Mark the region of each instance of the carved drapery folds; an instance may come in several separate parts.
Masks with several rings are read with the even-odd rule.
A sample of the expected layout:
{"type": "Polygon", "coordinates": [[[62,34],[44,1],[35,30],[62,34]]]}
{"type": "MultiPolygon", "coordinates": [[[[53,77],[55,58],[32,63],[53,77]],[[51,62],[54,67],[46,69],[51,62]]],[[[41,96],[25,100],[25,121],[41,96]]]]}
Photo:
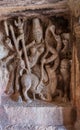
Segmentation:
{"type": "MultiPolygon", "coordinates": [[[[69,56],[70,52],[69,53],[70,48],[69,44],[70,44],[70,34],[68,27],[65,28],[65,32],[64,30],[59,30],[62,28],[61,27],[56,29],[56,25],[55,22],[49,20],[48,24],[43,23],[43,20],[39,18],[28,18],[24,19],[24,18],[19,17],[17,18],[11,19],[4,21],[3,20],[4,26],[4,45],[7,50],[7,55],[1,58],[2,62],[6,66],[8,71],[9,71],[9,78],[8,83],[5,90],[5,93],[9,95],[12,99],[17,101],[20,97],[27,102],[37,98],[46,101],[51,101],[59,99],[59,100],[64,101],[70,100],[70,72],[71,60],[71,56],[69,56]]],[[[2,42],[2,39],[0,39],[0,42],[2,42]]],[[[65,24],[61,25],[62,26],[65,24]]],[[[2,35],[1,33],[0,36],[2,35]]]]}

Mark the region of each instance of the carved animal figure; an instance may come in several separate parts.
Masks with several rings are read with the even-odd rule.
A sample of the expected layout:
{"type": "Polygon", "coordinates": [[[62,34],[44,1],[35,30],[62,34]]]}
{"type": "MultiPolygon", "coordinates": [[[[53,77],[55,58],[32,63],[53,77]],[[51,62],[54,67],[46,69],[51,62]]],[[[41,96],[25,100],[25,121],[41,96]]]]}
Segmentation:
{"type": "Polygon", "coordinates": [[[39,86],[38,85],[39,83],[39,79],[35,74],[28,72],[27,74],[23,74],[21,78],[21,82],[23,95],[26,101],[31,99],[29,98],[28,94],[28,90],[31,90],[32,91],[34,100],[35,100],[35,95],[36,93],[39,94],[40,98],[41,96],[41,99],[45,100],[45,98],[42,93],[43,86],[41,86],[43,85],[39,86]],[[37,89],[37,85],[38,87],[37,89]]]}

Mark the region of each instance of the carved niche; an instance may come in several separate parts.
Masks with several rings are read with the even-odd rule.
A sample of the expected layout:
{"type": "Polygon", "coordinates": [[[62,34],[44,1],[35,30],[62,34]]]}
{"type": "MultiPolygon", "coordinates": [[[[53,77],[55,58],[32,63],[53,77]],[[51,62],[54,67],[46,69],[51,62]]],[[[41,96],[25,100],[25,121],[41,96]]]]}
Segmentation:
{"type": "Polygon", "coordinates": [[[70,99],[70,75],[71,65],[72,55],[71,51],[70,34],[69,22],[65,19],[61,17],[62,18],[54,18],[56,17],[51,18],[47,18],[47,20],[45,20],[39,17],[27,18],[20,17],[16,17],[14,18],[2,21],[3,30],[0,34],[0,49],[2,49],[2,53],[3,52],[5,48],[5,53],[1,55],[0,56],[0,60],[1,64],[0,65],[6,67],[9,73],[9,78],[8,82],[6,86],[5,93],[10,96],[11,99],[18,101],[19,97],[23,98],[21,99],[28,102],[29,101],[37,99],[46,101],[50,101],[50,102],[58,99],[64,101],[69,101],[70,99]]]}

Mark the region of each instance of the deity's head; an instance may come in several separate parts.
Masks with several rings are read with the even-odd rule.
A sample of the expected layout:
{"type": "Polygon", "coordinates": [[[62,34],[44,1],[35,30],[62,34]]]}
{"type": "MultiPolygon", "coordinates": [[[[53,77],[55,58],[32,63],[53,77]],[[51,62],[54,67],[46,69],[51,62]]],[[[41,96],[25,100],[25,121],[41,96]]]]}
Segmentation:
{"type": "Polygon", "coordinates": [[[40,44],[43,38],[43,30],[39,19],[38,18],[34,18],[33,21],[32,26],[32,30],[33,40],[37,41],[35,42],[39,44],[39,42],[40,44]]]}

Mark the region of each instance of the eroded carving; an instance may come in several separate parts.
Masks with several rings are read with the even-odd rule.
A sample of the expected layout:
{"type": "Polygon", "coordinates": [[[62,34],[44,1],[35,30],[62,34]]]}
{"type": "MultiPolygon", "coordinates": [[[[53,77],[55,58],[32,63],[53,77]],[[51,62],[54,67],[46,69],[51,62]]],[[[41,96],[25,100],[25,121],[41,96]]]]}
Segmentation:
{"type": "MultiPolygon", "coordinates": [[[[5,33],[4,44],[5,48],[7,48],[7,54],[2,57],[2,60],[5,64],[6,65],[9,72],[9,79],[5,91],[6,94],[9,94],[12,99],[17,101],[21,96],[22,100],[29,101],[33,98],[34,100],[38,98],[45,101],[51,101],[56,100],[56,96],[65,101],[69,100],[70,82],[70,61],[71,59],[66,56],[68,52],[70,41],[70,36],[69,32],[65,32],[61,31],[63,33],[61,34],[57,34],[56,31],[56,25],[51,22],[45,27],[40,18],[37,18],[29,19],[31,22],[31,30],[29,30],[30,34],[28,35],[30,39],[25,40],[25,35],[27,35],[24,30],[25,26],[24,22],[28,21],[26,20],[22,18],[18,17],[13,19],[12,22],[8,20],[4,21],[4,29],[5,33]],[[30,92],[31,94],[33,96],[30,96],[30,92]]],[[[0,40],[2,43],[2,37],[0,40]]],[[[0,37],[2,36],[0,33],[0,37]]]]}

